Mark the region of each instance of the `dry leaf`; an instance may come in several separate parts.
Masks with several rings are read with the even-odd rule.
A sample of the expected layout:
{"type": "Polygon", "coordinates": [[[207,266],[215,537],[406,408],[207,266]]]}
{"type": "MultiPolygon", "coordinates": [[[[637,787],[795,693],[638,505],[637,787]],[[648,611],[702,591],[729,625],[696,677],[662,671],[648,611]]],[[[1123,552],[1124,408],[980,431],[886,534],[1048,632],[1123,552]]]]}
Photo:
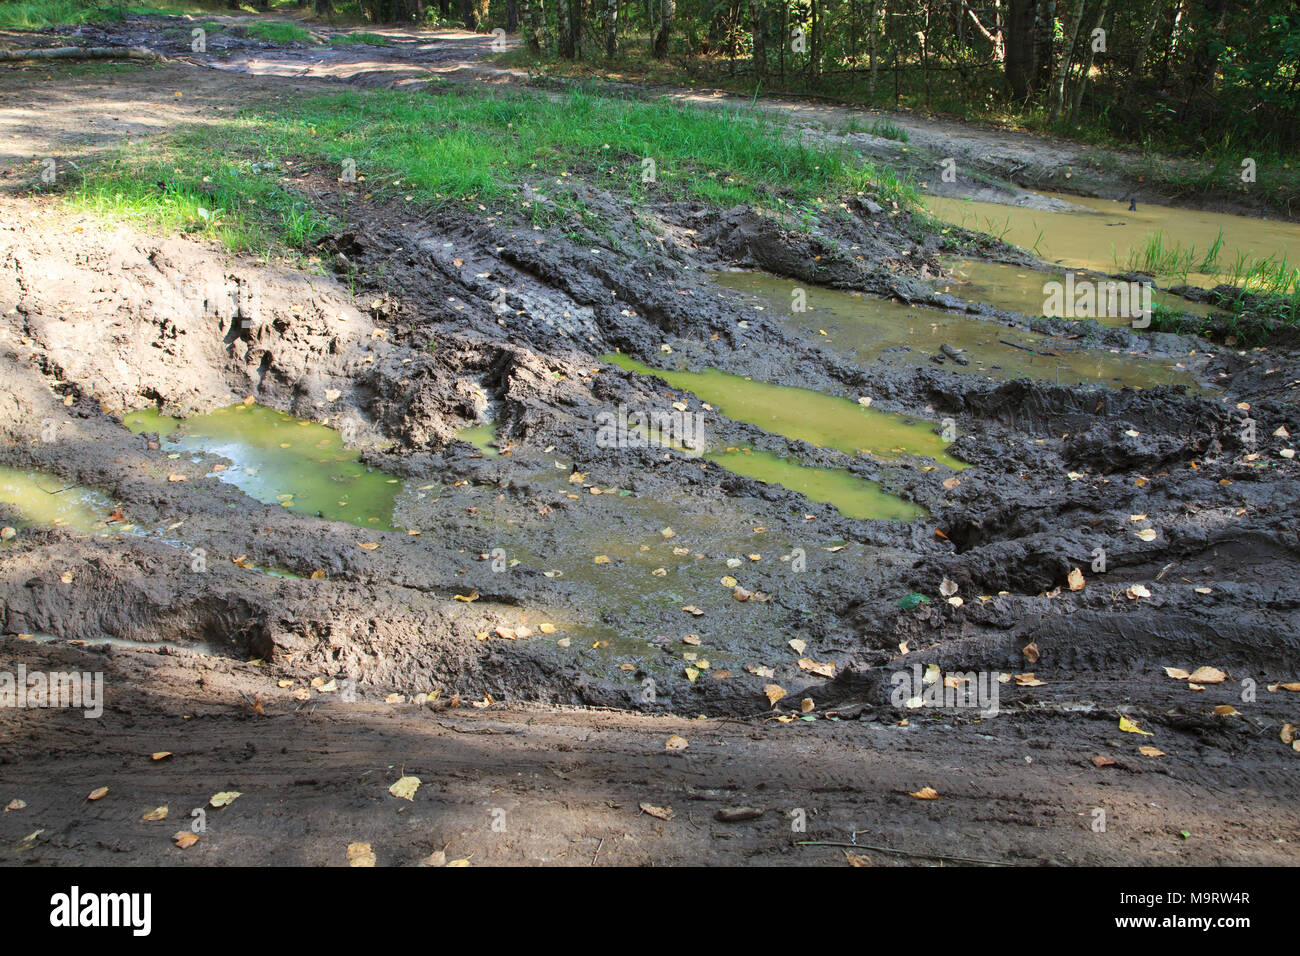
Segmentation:
{"type": "Polygon", "coordinates": [[[1214,707],[1214,713],[1219,716],[1228,716],[1237,715],[1239,712],[1232,705],[1222,704],[1214,707]]]}
{"type": "Polygon", "coordinates": [[[198,836],[192,832],[182,830],[173,834],[172,838],[176,846],[181,849],[186,849],[199,842],[198,836]]]}
{"type": "Polygon", "coordinates": [[[1116,763],[1114,759],[1106,756],[1095,756],[1091,758],[1091,762],[1098,768],[1114,765],[1116,763]]]}
{"type": "Polygon", "coordinates": [[[799,659],[798,664],[800,668],[828,678],[833,678],[835,675],[835,667],[833,663],[817,663],[806,657],[799,659]]]}
{"type": "Polygon", "coordinates": [[[1137,584],[1129,587],[1126,592],[1129,599],[1134,600],[1141,598],[1151,598],[1151,592],[1143,585],[1137,584]]]}
{"type": "Polygon", "coordinates": [[[1037,663],[1041,657],[1036,642],[1032,642],[1024,648],[1022,652],[1029,663],[1037,663]]]}
{"type": "Polygon", "coordinates": [[[1227,679],[1227,675],[1222,671],[1216,668],[1208,666],[1203,666],[1196,669],[1193,673],[1189,675],[1189,680],[1193,682],[1201,685],[1222,683],[1227,679]]]}
{"type": "Polygon", "coordinates": [[[150,822],[163,820],[167,817],[169,810],[169,806],[160,806],[143,814],[141,820],[150,822]]]}
{"type": "Polygon", "coordinates": [[[1077,591],[1082,590],[1085,586],[1085,580],[1084,576],[1079,568],[1075,567],[1069,573],[1067,577],[1067,583],[1070,591],[1077,591]]]}
{"type": "Polygon", "coordinates": [[[420,777],[407,775],[401,777],[388,788],[388,792],[395,797],[411,801],[421,784],[420,777]]]}
{"type": "Polygon", "coordinates": [[[1184,669],[1169,667],[1165,667],[1164,669],[1168,677],[1177,680],[1186,680],[1191,676],[1189,672],[1184,669]]]}
{"type": "Polygon", "coordinates": [[[659,819],[667,821],[673,819],[674,815],[674,810],[669,807],[659,807],[642,801],[639,806],[642,812],[659,819]]]}
{"type": "Polygon", "coordinates": [[[665,750],[672,751],[683,750],[688,747],[688,741],[684,738],[675,734],[669,737],[665,743],[665,750]]]}
{"type": "Polygon", "coordinates": [[[1153,746],[1143,745],[1138,748],[1141,754],[1147,757],[1154,757],[1167,756],[1164,752],[1153,746]]]}
{"type": "Polygon", "coordinates": [[[350,867],[374,867],[376,859],[370,843],[350,843],[346,852],[350,867]]]}
{"type": "Polygon", "coordinates": [[[103,798],[109,791],[109,787],[99,787],[90,792],[87,797],[87,800],[92,801],[97,801],[103,798]]]}
{"type": "Polygon", "coordinates": [[[932,787],[926,786],[916,792],[909,792],[909,795],[916,799],[927,800],[931,800],[938,799],[939,795],[932,787]]]}
{"type": "Polygon", "coordinates": [[[209,800],[210,807],[218,808],[228,806],[242,795],[240,792],[232,791],[215,793],[209,800]]]}
{"type": "Polygon", "coordinates": [[[371,551],[375,550],[380,546],[379,542],[358,542],[357,545],[360,548],[371,551]]]}

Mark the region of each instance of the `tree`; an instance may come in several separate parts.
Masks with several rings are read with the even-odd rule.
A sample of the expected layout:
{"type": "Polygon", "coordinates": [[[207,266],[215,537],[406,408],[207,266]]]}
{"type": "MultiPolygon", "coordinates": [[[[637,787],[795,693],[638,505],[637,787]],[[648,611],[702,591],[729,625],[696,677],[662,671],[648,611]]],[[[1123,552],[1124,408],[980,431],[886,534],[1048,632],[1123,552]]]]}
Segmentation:
{"type": "Polygon", "coordinates": [[[652,47],[652,55],[658,59],[664,59],[667,55],[669,41],[676,13],[676,0],[660,0],[660,23],[658,31],[654,36],[652,47]]]}
{"type": "Polygon", "coordinates": [[[605,0],[604,24],[605,54],[607,58],[614,58],[617,53],[617,34],[618,0],[605,0]]]}

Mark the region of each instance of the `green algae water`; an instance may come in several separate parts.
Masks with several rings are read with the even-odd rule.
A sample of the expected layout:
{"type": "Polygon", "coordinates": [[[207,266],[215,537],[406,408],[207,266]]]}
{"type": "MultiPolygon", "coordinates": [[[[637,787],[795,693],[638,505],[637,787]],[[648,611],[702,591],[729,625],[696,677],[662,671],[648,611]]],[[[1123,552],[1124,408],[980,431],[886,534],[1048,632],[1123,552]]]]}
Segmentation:
{"type": "Polygon", "coordinates": [[[834,448],[851,455],[864,451],[886,460],[919,455],[958,470],[967,466],[946,452],[946,443],[924,423],[870,409],[850,401],[799,388],[761,382],[710,369],[699,372],[653,368],[621,354],[607,354],[601,359],[627,370],[656,376],[674,387],[691,392],[727,416],[792,439],[803,440],[815,446],[834,448]]]}
{"type": "Polygon", "coordinates": [[[705,455],[706,459],[732,472],[801,493],[810,500],[830,504],[849,518],[907,521],[927,514],[927,509],[886,492],[876,483],[859,477],[845,470],[816,468],[766,451],[739,448],[705,455]]]}
{"type": "Polygon", "coordinates": [[[470,426],[457,431],[456,436],[459,440],[467,442],[480,450],[485,457],[498,457],[500,453],[495,445],[496,439],[496,426],[493,422],[482,426],[470,426]]]}
{"type": "Polygon", "coordinates": [[[948,360],[941,366],[956,373],[981,375],[1000,380],[1026,378],[1068,385],[1095,383],[1112,387],[1150,387],[1158,385],[1196,385],[1193,375],[1173,365],[1102,349],[1092,348],[953,313],[828,289],[802,286],[789,280],[755,272],[728,272],[714,275],[718,285],[744,292],[788,328],[858,361],[879,361],[925,367],[945,343],[963,352],[970,362],[965,367],[948,360]],[[791,291],[803,287],[807,294],[807,312],[791,312],[791,291]]]}
{"type": "Polygon", "coordinates": [[[115,506],[106,495],[80,486],[69,486],[53,476],[40,472],[0,466],[0,500],[19,516],[17,523],[20,527],[31,525],[52,525],[92,534],[114,534],[124,529],[120,522],[108,522],[115,506]]]}
{"type": "Polygon", "coordinates": [[[125,414],[124,422],[132,432],[159,432],[165,451],[185,453],[205,453],[229,459],[232,465],[214,476],[262,503],[281,505],[302,513],[377,529],[396,530],[392,523],[397,496],[403,488],[400,480],[362,465],[356,452],[346,448],[338,432],[325,426],[296,418],[263,406],[238,404],[182,420],[171,418],[152,408],[125,414]]]}

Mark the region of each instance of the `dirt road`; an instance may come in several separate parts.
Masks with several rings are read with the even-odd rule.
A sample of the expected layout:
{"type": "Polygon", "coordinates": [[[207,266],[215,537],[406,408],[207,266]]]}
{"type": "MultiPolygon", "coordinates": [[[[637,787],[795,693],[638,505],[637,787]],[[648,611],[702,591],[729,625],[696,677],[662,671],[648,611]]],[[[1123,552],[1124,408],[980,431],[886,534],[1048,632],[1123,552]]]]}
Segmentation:
{"type": "MultiPolygon", "coordinates": [[[[1097,327],[1083,343],[1070,324],[1015,315],[934,292],[939,244],[864,203],[817,234],[786,229],[746,207],[720,211],[677,202],[634,210],[592,191],[608,231],[545,231],[449,213],[425,217],[349,195],[349,226],[323,241],[307,268],[231,256],[208,240],[96,220],[22,188],[32,156],[90,162],[106,148],[280,97],[462,71],[483,37],[395,36],[396,48],[318,51],[253,47],[235,32],[212,64],[48,73],[31,69],[0,75],[0,146],[10,164],[0,234],[0,465],[106,495],[114,534],[28,522],[0,547],[0,650],[10,670],[102,673],[107,701],[97,720],[71,710],[0,708],[0,829],[0,859],[10,863],[346,863],[349,843],[370,843],[380,865],[416,864],[436,852],[475,864],[847,863],[844,849],[801,842],[858,842],[873,864],[1281,864],[1295,859],[1297,752],[1284,740],[1300,705],[1300,552],[1294,506],[1300,483],[1290,448],[1300,362],[1289,348],[1240,349],[1188,337],[1097,327]],[[709,277],[718,268],[761,269],[798,282],[894,296],[1072,348],[1129,354],[1193,377],[1199,388],[1096,388],[962,373],[952,362],[866,363],[808,339],[709,277]],[[347,432],[369,466],[404,484],[389,528],[323,519],[210,479],[234,465],[220,450],[183,454],[163,435],[123,427],[141,406],[187,417],[250,402],[347,432]],[[841,449],[762,429],[659,380],[602,361],[613,352],[812,390],[924,423],[952,419],[963,470],[841,449]],[[674,403],[704,413],[717,441],[849,473],[929,511],[911,522],[849,519],[831,506],[663,448],[607,448],[592,439],[602,410],[674,403]],[[996,681],[997,711],[897,702],[898,679],[917,674],[916,693],[979,673],[996,681]],[[455,435],[492,417],[506,453],[492,458],[455,435]],[[202,821],[199,843],[180,850],[170,836],[202,821]],[[421,778],[412,801],[388,793],[401,776],[421,778]],[[1206,668],[1199,691],[1166,671],[1206,668]],[[743,806],[762,813],[723,823],[716,812],[743,806]],[[241,794],[224,809],[204,805],[219,791],[241,794]],[[1242,438],[1243,412],[1260,423],[1253,443],[1242,438]]],[[[83,38],[131,45],[160,36],[157,24],[130,22],[83,38]]],[[[339,189],[308,168],[286,179],[328,209],[339,189]]],[[[188,30],[173,25],[168,53],[186,57],[188,30]]]]}

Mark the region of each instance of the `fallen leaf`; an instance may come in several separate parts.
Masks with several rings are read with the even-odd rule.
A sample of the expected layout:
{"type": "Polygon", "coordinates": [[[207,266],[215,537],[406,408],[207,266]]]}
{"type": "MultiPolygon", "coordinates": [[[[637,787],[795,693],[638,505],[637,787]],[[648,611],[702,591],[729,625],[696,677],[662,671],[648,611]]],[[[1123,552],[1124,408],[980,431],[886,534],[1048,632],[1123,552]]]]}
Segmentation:
{"type": "Polygon", "coordinates": [[[1102,768],[1100,767],[1115,765],[1116,761],[1110,757],[1104,756],[1093,756],[1090,761],[1097,767],[1102,768]]]}
{"type": "Polygon", "coordinates": [[[1141,754],[1147,757],[1154,757],[1167,756],[1164,752],[1153,746],[1143,745],[1138,748],[1141,754]]]}
{"type": "Polygon", "coordinates": [[[109,787],[100,787],[91,791],[87,796],[87,800],[92,801],[97,801],[106,796],[109,791],[109,787]]]}
{"type": "Polygon", "coordinates": [[[176,846],[181,849],[186,849],[199,842],[199,837],[195,834],[189,831],[182,830],[173,834],[172,838],[176,846]]]}
{"type": "Polygon", "coordinates": [[[167,817],[169,810],[169,806],[160,806],[143,814],[141,820],[150,822],[163,820],[167,817]]]}
{"type": "Polygon", "coordinates": [[[388,792],[395,797],[411,801],[421,785],[420,777],[409,775],[404,775],[388,787],[388,792]]]}
{"type": "Polygon", "coordinates": [[[1169,667],[1165,667],[1164,669],[1168,677],[1177,680],[1186,680],[1191,676],[1189,672],[1184,669],[1169,667]]]}
{"type": "Polygon", "coordinates": [[[1033,672],[1014,675],[1014,679],[1017,686],[1027,686],[1029,687],[1042,686],[1046,683],[1036,678],[1033,672]]]}
{"type": "Polygon", "coordinates": [[[665,743],[665,750],[672,751],[683,750],[688,747],[688,741],[684,738],[675,734],[669,737],[665,743]]]}
{"type": "Polygon", "coordinates": [[[174,755],[169,751],[159,751],[151,754],[151,759],[155,761],[164,760],[174,755]]]}
{"type": "Polygon", "coordinates": [[[659,807],[642,801],[639,805],[640,810],[645,813],[656,818],[667,821],[673,819],[675,813],[673,809],[669,807],[659,807]]]}
{"type": "Polygon", "coordinates": [[[1021,651],[1030,664],[1037,663],[1041,657],[1036,642],[1031,642],[1021,651]]]}
{"type": "Polygon", "coordinates": [[[1077,591],[1082,590],[1085,586],[1085,580],[1084,576],[1079,568],[1075,567],[1069,573],[1067,577],[1067,583],[1070,591],[1077,591]]]}
{"type": "Polygon", "coordinates": [[[938,799],[939,795],[932,787],[927,786],[915,792],[909,792],[909,795],[916,799],[927,800],[931,800],[938,799]]]}
{"type": "Polygon", "coordinates": [[[1136,532],[1136,536],[1141,540],[1147,542],[1154,540],[1157,536],[1157,532],[1153,529],[1143,529],[1136,532]]]}
{"type": "Polygon", "coordinates": [[[346,854],[350,867],[360,867],[367,868],[374,867],[376,859],[370,843],[352,843],[347,846],[346,854]]]}
{"type": "Polygon", "coordinates": [[[1201,685],[1223,683],[1227,678],[1226,673],[1216,668],[1208,666],[1203,666],[1196,669],[1189,677],[1190,681],[1201,685]]]}
{"type": "Polygon", "coordinates": [[[474,587],[468,595],[461,595],[459,594],[453,595],[454,600],[466,603],[472,602],[478,599],[479,594],[476,588],[474,587]]]}
{"type": "Polygon", "coordinates": [[[375,550],[380,546],[380,542],[358,542],[357,545],[360,548],[371,551],[375,550]]]}
{"type": "Polygon", "coordinates": [[[241,796],[241,792],[232,791],[215,793],[209,800],[210,807],[218,808],[228,806],[241,796]]]}
{"type": "Polygon", "coordinates": [[[1232,705],[1222,704],[1214,707],[1214,713],[1219,716],[1228,716],[1237,715],[1239,712],[1232,705]]]}
{"type": "Polygon", "coordinates": [[[1151,592],[1144,586],[1140,584],[1136,584],[1129,587],[1126,592],[1129,599],[1134,600],[1141,598],[1151,598],[1151,592]]]}
{"type": "Polygon", "coordinates": [[[1119,720],[1119,728],[1121,731],[1148,736],[1154,735],[1142,729],[1127,717],[1121,716],[1119,720]]]}
{"type": "Polygon", "coordinates": [[[27,805],[23,800],[15,798],[8,803],[4,808],[4,812],[18,811],[24,809],[27,805]]]}
{"type": "Polygon", "coordinates": [[[806,657],[799,659],[798,664],[800,668],[828,678],[833,678],[835,675],[835,667],[833,663],[817,663],[806,657]]]}

